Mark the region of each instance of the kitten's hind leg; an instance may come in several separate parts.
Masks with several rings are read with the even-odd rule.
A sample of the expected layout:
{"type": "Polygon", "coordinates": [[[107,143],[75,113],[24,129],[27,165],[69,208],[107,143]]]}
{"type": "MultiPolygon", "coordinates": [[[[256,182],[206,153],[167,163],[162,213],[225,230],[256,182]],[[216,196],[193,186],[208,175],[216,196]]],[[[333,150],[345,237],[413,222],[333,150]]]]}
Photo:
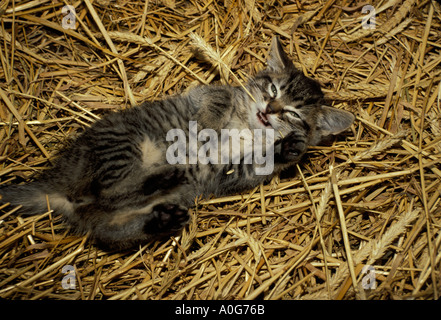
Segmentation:
{"type": "Polygon", "coordinates": [[[98,177],[92,181],[89,192],[95,196],[102,206],[107,207],[112,207],[113,209],[137,206],[143,206],[162,194],[173,192],[178,187],[187,183],[186,173],[184,168],[179,167],[167,164],[158,166],[151,170],[146,170],[140,167],[133,169],[126,177],[119,179],[115,179],[112,185],[103,185],[98,177]]]}
{"type": "Polygon", "coordinates": [[[177,186],[185,183],[185,171],[171,166],[166,166],[166,167],[154,174],[148,176],[143,182],[142,190],[144,195],[149,195],[153,193],[158,190],[165,190],[173,188],[177,186]]]}
{"type": "Polygon", "coordinates": [[[182,229],[189,220],[188,209],[179,205],[162,203],[142,209],[136,209],[115,215],[109,215],[107,221],[101,221],[94,229],[92,234],[99,246],[105,249],[115,249],[120,250],[130,248],[140,244],[144,244],[151,240],[165,238],[177,233],[182,229]],[[119,219],[114,219],[116,215],[119,219]]]}
{"type": "Polygon", "coordinates": [[[180,230],[188,220],[187,207],[192,202],[191,189],[187,181],[185,167],[162,165],[154,168],[151,173],[138,170],[110,188],[102,189],[96,203],[92,204],[95,208],[77,208],[77,214],[89,217],[89,213],[93,212],[93,216],[101,216],[92,225],[92,234],[102,247],[113,249],[125,249],[141,243],[145,243],[153,239],[169,236],[180,230]],[[97,211],[103,213],[97,215],[97,211]]]}

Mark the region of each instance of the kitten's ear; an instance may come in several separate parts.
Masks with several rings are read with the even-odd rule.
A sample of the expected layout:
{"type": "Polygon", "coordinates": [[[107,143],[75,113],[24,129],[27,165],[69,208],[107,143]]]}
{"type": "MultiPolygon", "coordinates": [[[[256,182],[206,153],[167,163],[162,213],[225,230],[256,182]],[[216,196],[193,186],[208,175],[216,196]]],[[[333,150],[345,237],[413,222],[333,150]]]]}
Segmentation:
{"type": "Polygon", "coordinates": [[[271,46],[269,51],[269,55],[267,60],[267,64],[269,69],[275,72],[282,72],[288,69],[294,69],[294,65],[290,59],[284,51],[282,46],[277,36],[274,36],[272,40],[271,46]]]}
{"type": "Polygon", "coordinates": [[[350,112],[326,106],[322,106],[321,109],[322,109],[318,117],[318,127],[320,131],[322,136],[336,135],[344,131],[350,127],[355,119],[354,115],[350,112]]]}

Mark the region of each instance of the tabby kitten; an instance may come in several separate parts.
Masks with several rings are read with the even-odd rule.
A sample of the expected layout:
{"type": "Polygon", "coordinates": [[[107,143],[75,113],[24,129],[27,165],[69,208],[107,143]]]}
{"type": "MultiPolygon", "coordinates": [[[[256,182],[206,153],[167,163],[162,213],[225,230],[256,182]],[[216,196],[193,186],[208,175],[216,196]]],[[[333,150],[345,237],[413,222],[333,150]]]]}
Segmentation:
{"type": "MultiPolygon", "coordinates": [[[[133,108],[110,114],[95,123],[60,153],[52,168],[43,172],[36,180],[24,185],[11,185],[0,189],[1,201],[23,206],[18,212],[27,215],[47,212],[46,194],[52,210],[62,214],[67,223],[80,233],[90,232],[91,236],[101,245],[110,249],[125,249],[161,236],[167,236],[179,231],[188,220],[188,208],[192,206],[196,196],[225,195],[250,189],[268,180],[282,170],[298,162],[308,146],[318,144],[325,137],[345,131],[352,124],[354,117],[351,113],[323,105],[323,95],[318,83],[302,74],[293,64],[284,51],[276,36],[272,42],[266,68],[250,79],[244,87],[222,86],[201,86],[181,95],[169,97],[161,101],[147,102],[133,108]],[[191,129],[195,123],[199,131],[207,129],[220,135],[226,129],[244,131],[246,136],[241,136],[239,149],[229,150],[227,156],[239,150],[239,157],[225,161],[192,162],[188,160],[195,151],[190,148],[191,129]],[[245,161],[256,148],[262,149],[262,156],[274,162],[264,175],[256,173],[266,165],[255,161],[245,161]],[[253,143],[251,148],[244,142],[247,134],[253,143]],[[186,151],[187,155],[176,157],[177,151],[186,151]],[[260,129],[263,134],[258,140],[255,129],[260,129]],[[275,141],[267,142],[272,133],[275,141]],[[180,137],[187,141],[176,141],[180,137]]],[[[209,139],[196,140],[199,153],[204,151],[209,139]]],[[[216,147],[229,142],[223,139],[211,141],[211,146],[216,147]]]]}

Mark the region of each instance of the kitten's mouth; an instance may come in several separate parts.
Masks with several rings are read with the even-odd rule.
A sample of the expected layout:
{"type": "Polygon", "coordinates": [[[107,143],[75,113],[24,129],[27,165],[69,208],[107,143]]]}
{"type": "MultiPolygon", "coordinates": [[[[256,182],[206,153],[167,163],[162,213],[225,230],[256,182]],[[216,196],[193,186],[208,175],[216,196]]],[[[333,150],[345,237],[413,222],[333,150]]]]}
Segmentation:
{"type": "Polygon", "coordinates": [[[264,113],[260,111],[257,113],[257,117],[260,122],[265,126],[267,127],[271,127],[271,125],[265,113],[264,113]]]}

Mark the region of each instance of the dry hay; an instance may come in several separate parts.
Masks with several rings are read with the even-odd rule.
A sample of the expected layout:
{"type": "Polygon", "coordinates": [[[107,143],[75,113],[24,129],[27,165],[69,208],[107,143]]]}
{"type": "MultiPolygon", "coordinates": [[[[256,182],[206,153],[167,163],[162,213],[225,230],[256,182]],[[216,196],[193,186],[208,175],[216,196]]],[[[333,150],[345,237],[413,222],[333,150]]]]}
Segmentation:
{"type": "Polygon", "coordinates": [[[311,148],[295,177],[276,179],[247,193],[218,199],[201,199],[191,212],[192,222],[179,237],[149,244],[128,252],[103,252],[86,238],[73,235],[52,211],[33,217],[16,217],[14,208],[3,206],[0,213],[0,297],[10,299],[431,299],[439,297],[441,289],[440,263],[441,221],[440,195],[441,77],[441,9],[435,1],[397,0],[373,2],[376,12],[376,29],[362,29],[363,1],[255,1],[251,0],[199,1],[121,1],[91,0],[73,2],[76,12],[76,29],[63,29],[61,9],[68,2],[41,0],[37,1],[2,1],[0,36],[0,99],[1,183],[19,183],[48,166],[50,158],[65,139],[107,112],[180,91],[201,83],[227,82],[238,85],[262,67],[271,37],[275,34],[279,36],[299,68],[320,81],[334,106],[355,112],[357,118],[351,133],[339,138],[331,146],[311,148]],[[74,266],[76,289],[63,289],[64,265],[74,266]]]}

